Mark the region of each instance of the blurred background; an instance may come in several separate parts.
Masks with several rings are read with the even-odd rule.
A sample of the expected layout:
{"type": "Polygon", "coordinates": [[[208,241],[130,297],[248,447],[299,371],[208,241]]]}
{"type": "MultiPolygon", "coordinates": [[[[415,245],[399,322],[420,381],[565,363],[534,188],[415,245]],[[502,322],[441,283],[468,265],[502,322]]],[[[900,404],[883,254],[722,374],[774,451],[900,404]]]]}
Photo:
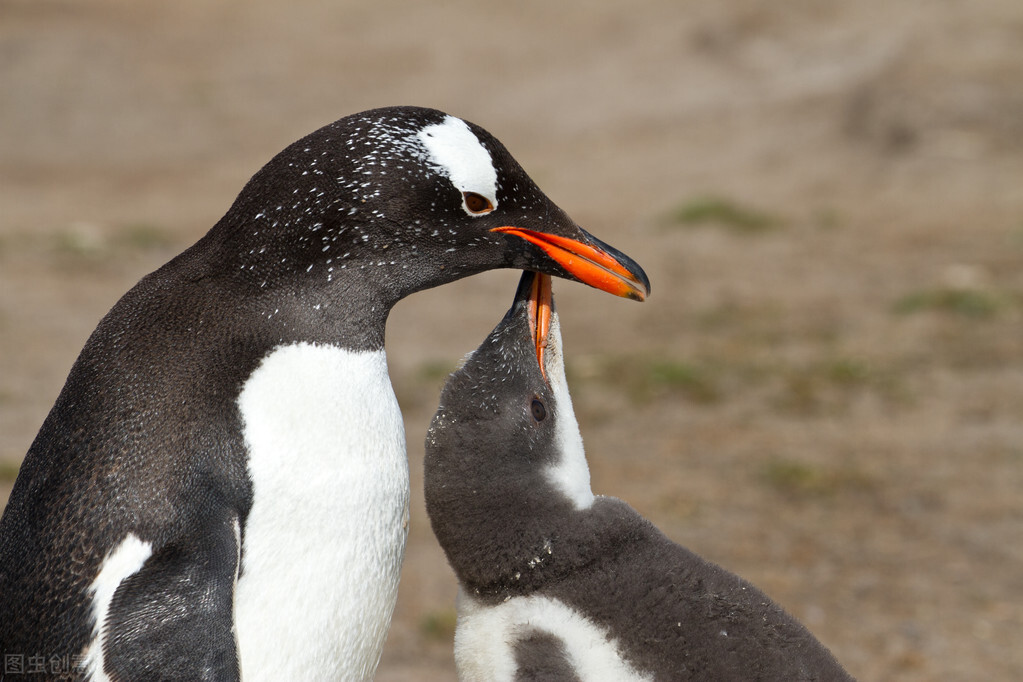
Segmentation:
{"type": "MultiPolygon", "coordinates": [[[[431,105],[480,124],[500,138],[548,195],[588,230],[634,257],[650,275],[654,294],[642,306],[566,282],[556,283],[573,394],[597,492],[624,498],[679,542],[753,581],[805,622],[861,680],[1023,680],[1023,123],[1023,4],[1016,0],[721,1],[405,2],[186,0],[170,3],[123,0],[0,0],[0,503],[81,346],[99,319],[130,285],[200,237],[224,213],[248,177],[287,143],[347,113],[389,104],[431,105]]],[[[399,600],[378,680],[453,680],[454,582],[421,505],[422,440],[445,376],[494,326],[511,300],[518,274],[498,271],[415,296],[396,307],[387,331],[392,377],[405,417],[414,488],[411,534],[399,600]]]]}

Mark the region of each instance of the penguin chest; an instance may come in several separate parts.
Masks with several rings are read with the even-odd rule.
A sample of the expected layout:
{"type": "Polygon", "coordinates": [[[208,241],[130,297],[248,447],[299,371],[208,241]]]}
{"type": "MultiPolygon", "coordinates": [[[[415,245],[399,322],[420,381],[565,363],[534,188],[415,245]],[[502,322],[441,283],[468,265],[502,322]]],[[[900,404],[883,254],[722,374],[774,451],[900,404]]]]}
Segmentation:
{"type": "Polygon", "coordinates": [[[235,590],[235,620],[243,679],[361,679],[373,676],[393,612],[407,531],[409,483],[403,421],[389,380],[384,351],[354,352],[328,346],[297,344],[276,348],[246,381],[238,400],[254,497],[242,538],[241,572],[235,590]]]}

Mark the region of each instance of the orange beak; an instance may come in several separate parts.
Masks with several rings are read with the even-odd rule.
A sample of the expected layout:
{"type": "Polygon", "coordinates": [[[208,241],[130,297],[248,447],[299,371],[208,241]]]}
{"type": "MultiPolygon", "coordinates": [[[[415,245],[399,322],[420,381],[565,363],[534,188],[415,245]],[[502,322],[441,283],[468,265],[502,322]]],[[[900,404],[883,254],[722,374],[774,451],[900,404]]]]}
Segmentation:
{"type": "Polygon", "coordinates": [[[544,361],[544,353],[547,345],[550,328],[552,297],[552,283],[550,275],[536,273],[531,286],[528,302],[528,317],[530,324],[530,329],[534,340],[537,358],[543,377],[547,379],[544,361]]]}
{"type": "Polygon", "coordinates": [[[649,293],[649,283],[641,268],[625,255],[594,239],[593,244],[573,239],[512,226],[495,227],[490,231],[516,236],[532,243],[579,281],[615,295],[643,302],[649,293]]]}

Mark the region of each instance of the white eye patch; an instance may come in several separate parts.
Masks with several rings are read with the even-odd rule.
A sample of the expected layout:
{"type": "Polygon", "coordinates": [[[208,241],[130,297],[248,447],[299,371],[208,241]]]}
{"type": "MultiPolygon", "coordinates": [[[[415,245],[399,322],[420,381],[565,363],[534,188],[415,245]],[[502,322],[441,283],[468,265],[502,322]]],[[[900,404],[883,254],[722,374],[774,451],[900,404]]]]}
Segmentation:
{"type": "MultiPolygon", "coordinates": [[[[448,115],[442,123],[427,126],[419,132],[418,136],[428,153],[428,161],[448,177],[454,186],[463,194],[467,192],[478,194],[486,198],[493,208],[497,208],[497,175],[490,154],[463,120],[448,115]]],[[[463,209],[471,216],[479,215],[479,212],[470,211],[463,200],[463,209]]]]}

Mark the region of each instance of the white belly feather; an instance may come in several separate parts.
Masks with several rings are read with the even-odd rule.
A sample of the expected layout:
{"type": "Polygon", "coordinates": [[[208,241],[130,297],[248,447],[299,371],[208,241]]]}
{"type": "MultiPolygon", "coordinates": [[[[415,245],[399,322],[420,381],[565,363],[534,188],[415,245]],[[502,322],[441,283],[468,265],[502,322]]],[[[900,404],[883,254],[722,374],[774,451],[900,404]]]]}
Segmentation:
{"type": "Polygon", "coordinates": [[[245,527],[242,572],[235,591],[235,618],[243,680],[328,679],[362,680],[373,677],[393,611],[407,532],[409,480],[402,418],[388,377],[384,351],[352,352],[329,346],[299,344],[275,348],[245,383],[239,399],[254,499],[245,527]]]}

